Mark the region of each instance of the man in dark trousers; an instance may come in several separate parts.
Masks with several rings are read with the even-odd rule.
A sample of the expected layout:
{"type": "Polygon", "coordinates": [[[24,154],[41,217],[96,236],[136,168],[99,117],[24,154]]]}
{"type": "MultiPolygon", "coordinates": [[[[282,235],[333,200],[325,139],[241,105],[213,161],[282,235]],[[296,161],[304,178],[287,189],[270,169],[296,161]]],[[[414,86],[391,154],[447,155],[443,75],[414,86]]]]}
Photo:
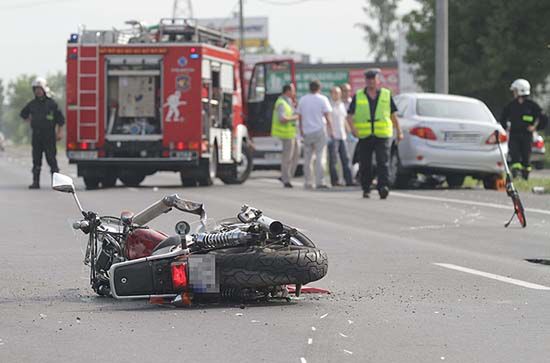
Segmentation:
{"type": "Polygon", "coordinates": [[[21,111],[20,115],[25,121],[30,121],[32,133],[32,148],[33,166],[32,171],[33,177],[33,181],[29,189],[40,189],[40,174],[42,162],[42,154],[44,153],[52,174],[59,171],[56,156],[56,141],[61,140],[62,135],[61,128],[64,124],[65,120],[55,101],[48,96],[49,90],[45,79],[41,78],[37,78],[32,84],[32,86],[35,98],[26,105],[21,111]]]}
{"type": "Polygon", "coordinates": [[[509,130],[509,147],[511,159],[511,170],[514,177],[521,173],[523,179],[527,180],[531,169],[530,161],[533,138],[533,132],[536,130],[541,118],[541,108],[537,103],[529,99],[530,91],[530,85],[528,81],[524,79],[517,79],[511,85],[510,90],[513,92],[514,100],[505,106],[500,119],[500,122],[505,129],[509,130]]]}
{"type": "Polygon", "coordinates": [[[396,138],[398,142],[404,138],[396,115],[397,109],[389,89],[380,88],[380,69],[370,69],[365,72],[366,80],[366,88],[357,92],[353,97],[348,110],[348,124],[354,136],[360,139],[357,145],[359,158],[361,181],[364,198],[369,198],[371,185],[374,178],[372,163],[372,153],[376,154],[376,173],[378,182],[377,187],[381,199],[386,199],[389,193],[389,159],[394,127],[397,133],[396,138]]]}

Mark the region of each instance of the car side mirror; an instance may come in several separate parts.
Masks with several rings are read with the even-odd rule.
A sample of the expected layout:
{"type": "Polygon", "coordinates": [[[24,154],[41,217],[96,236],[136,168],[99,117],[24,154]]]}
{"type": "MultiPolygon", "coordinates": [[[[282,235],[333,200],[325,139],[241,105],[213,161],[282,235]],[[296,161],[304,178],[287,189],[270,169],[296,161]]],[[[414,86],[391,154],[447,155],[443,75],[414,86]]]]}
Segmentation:
{"type": "Polygon", "coordinates": [[[75,193],[75,189],[73,181],[71,178],[65,175],[58,173],[54,173],[52,179],[52,188],[57,191],[74,194],[75,193]]]}

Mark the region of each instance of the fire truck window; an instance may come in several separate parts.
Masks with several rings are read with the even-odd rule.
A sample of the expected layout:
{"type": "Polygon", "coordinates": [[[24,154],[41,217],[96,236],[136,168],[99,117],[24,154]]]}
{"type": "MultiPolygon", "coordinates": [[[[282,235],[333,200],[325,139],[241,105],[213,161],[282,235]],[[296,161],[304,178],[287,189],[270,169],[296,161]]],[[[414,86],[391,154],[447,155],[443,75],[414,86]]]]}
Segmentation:
{"type": "Polygon", "coordinates": [[[222,127],[225,128],[232,128],[233,118],[232,106],[233,94],[231,93],[224,93],[223,95],[222,106],[222,127]]]}
{"type": "Polygon", "coordinates": [[[248,101],[253,103],[258,102],[263,102],[265,95],[265,67],[262,65],[254,68],[254,72],[250,84],[250,88],[248,101]]]}
{"type": "Polygon", "coordinates": [[[234,85],[233,84],[233,66],[228,64],[223,64],[221,65],[220,74],[220,85],[223,90],[228,92],[233,90],[234,85]]]}

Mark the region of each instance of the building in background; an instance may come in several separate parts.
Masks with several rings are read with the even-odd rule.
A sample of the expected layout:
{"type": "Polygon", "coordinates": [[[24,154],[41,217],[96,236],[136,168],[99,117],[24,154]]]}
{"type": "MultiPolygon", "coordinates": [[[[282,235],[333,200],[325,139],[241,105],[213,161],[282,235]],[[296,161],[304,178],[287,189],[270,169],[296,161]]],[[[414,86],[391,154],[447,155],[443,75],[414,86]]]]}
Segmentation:
{"type": "MultiPolygon", "coordinates": [[[[269,48],[268,25],[268,17],[244,17],[244,48],[269,48]]],[[[229,18],[210,18],[196,19],[199,25],[218,30],[237,40],[237,44],[240,48],[239,20],[239,16],[229,18]]]]}

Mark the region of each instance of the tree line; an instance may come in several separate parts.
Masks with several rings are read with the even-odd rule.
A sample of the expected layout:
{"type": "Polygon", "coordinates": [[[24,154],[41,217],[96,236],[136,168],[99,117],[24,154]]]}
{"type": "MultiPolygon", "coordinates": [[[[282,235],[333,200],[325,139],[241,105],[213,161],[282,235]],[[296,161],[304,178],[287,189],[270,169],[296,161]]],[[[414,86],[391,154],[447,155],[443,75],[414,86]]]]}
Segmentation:
{"type": "MultiPolygon", "coordinates": [[[[511,0],[448,0],[449,93],[478,98],[485,102],[497,117],[506,103],[512,98],[509,89],[511,82],[518,78],[525,78],[531,83],[534,96],[545,96],[550,73],[550,23],[548,19],[550,12],[550,1],[530,0],[517,1],[511,0]]],[[[406,33],[408,47],[404,59],[413,66],[416,81],[425,91],[434,92],[435,58],[435,0],[416,0],[418,7],[401,17],[395,15],[401,0],[365,0],[366,5],[362,8],[367,18],[366,22],[358,25],[365,33],[365,38],[373,51],[371,55],[377,60],[392,60],[396,58],[395,43],[397,29],[400,25],[406,33]]]]}

